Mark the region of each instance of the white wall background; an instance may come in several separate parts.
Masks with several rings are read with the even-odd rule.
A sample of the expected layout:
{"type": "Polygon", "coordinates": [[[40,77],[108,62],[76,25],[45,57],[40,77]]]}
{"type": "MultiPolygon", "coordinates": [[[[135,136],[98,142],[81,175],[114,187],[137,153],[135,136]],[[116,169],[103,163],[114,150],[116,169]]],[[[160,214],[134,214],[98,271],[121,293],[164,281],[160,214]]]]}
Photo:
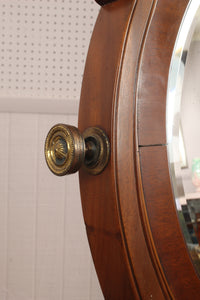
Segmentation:
{"type": "Polygon", "coordinates": [[[99,8],[93,0],[14,0],[0,0],[0,155],[0,288],[0,300],[102,300],[103,298],[94,269],[86,236],[82,214],[77,174],[63,178],[52,176],[45,163],[43,150],[46,134],[54,124],[62,122],[76,125],[79,98],[84,64],[92,30],[99,8]]]}

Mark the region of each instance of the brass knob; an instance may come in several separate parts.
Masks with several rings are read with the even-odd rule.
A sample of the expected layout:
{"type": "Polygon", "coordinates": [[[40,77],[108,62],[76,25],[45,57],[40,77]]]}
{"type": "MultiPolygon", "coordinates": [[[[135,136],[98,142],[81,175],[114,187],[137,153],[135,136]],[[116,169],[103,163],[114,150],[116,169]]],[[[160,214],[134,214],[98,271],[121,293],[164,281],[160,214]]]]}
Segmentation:
{"type": "Polygon", "coordinates": [[[88,172],[93,175],[97,175],[103,171],[108,163],[110,154],[110,145],[109,140],[107,136],[103,130],[97,127],[89,127],[81,134],[77,128],[73,126],[61,124],[58,124],[52,127],[47,136],[45,143],[45,156],[47,164],[50,169],[55,175],[62,176],[67,174],[71,174],[77,172],[82,166],[88,172]]]}

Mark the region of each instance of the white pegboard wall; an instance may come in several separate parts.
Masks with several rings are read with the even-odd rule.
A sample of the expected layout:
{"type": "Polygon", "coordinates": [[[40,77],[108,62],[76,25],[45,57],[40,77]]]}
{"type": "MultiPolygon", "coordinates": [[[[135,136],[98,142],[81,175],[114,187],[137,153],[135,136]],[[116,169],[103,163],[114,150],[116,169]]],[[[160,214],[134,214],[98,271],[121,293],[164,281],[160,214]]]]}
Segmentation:
{"type": "Polygon", "coordinates": [[[82,76],[87,52],[91,35],[99,9],[99,6],[92,0],[0,0],[0,98],[21,98],[62,99],[79,99],[80,95],[82,76]]]}

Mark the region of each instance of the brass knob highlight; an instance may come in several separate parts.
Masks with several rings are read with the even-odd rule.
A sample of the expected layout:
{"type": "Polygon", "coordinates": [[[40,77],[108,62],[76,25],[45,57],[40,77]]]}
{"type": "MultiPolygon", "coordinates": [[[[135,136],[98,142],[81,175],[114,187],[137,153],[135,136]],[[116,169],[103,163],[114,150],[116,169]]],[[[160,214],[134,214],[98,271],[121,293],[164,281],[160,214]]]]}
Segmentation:
{"type": "Polygon", "coordinates": [[[53,127],[49,132],[46,139],[45,144],[45,156],[47,164],[51,171],[56,175],[61,176],[74,173],[82,167],[89,173],[93,175],[96,175],[102,172],[108,163],[110,154],[110,145],[109,140],[107,136],[103,130],[97,127],[93,127],[87,128],[82,135],[77,128],[73,126],[62,124],[58,124],[53,127]]]}

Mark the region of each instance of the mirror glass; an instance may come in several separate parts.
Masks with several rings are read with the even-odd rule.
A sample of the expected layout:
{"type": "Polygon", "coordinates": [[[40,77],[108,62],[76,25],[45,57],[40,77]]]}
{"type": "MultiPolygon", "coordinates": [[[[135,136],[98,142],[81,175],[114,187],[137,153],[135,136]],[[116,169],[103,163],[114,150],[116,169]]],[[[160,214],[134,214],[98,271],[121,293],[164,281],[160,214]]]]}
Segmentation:
{"type": "Polygon", "coordinates": [[[178,216],[188,249],[198,274],[200,276],[200,140],[199,136],[200,120],[200,82],[199,78],[200,64],[200,0],[192,0],[189,4],[185,13],[177,38],[171,62],[168,85],[167,104],[167,137],[169,162],[171,177],[178,216]]]}

